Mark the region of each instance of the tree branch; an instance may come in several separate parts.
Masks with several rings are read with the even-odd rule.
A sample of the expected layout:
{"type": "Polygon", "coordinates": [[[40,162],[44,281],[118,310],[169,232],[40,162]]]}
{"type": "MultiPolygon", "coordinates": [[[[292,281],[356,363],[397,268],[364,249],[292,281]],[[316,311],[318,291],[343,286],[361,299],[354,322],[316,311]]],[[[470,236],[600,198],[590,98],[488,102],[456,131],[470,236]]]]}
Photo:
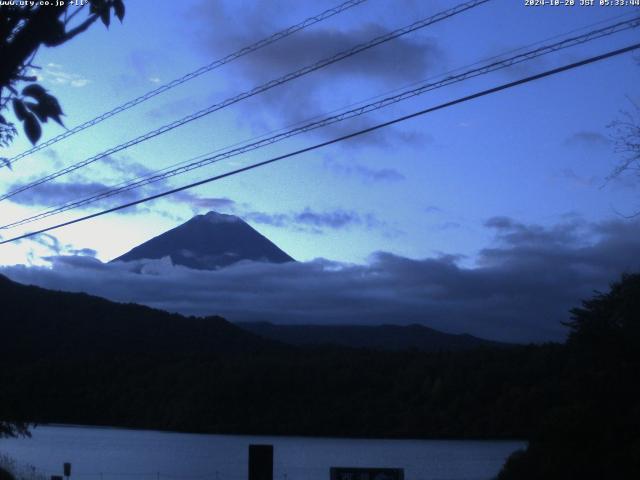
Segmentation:
{"type": "Polygon", "coordinates": [[[85,21],[76,27],[69,31],[65,33],[65,35],[55,42],[50,43],[49,46],[57,46],[62,44],[70,40],[79,34],[87,30],[99,17],[97,15],[93,15],[88,17],[85,21]]]}

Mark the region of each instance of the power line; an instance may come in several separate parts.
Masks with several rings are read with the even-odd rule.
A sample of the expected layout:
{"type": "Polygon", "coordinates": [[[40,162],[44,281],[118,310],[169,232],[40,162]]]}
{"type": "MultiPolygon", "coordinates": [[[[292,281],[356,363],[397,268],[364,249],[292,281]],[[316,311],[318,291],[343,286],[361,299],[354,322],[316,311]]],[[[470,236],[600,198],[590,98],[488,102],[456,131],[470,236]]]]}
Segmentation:
{"type": "Polygon", "coordinates": [[[16,241],[94,218],[186,190],[261,167],[292,157],[318,149],[365,134],[420,116],[511,88],[560,73],[620,55],[640,48],[640,42],[629,46],[556,68],[466,96],[381,123],[361,130],[301,149],[256,163],[163,192],[88,215],[39,230],[21,235],[5,240],[0,241],[0,245],[16,241]]]}
{"type": "Polygon", "coordinates": [[[3,166],[9,166],[21,159],[31,154],[41,150],[131,108],[173,88],[222,66],[250,53],[254,52],[306,28],[361,4],[368,0],[349,0],[335,7],[308,18],[301,22],[271,35],[211,63],[160,86],[153,90],[148,92],[96,117],[68,130],[5,161],[3,166]]]}
{"type": "Polygon", "coordinates": [[[280,85],[376,46],[433,24],[488,2],[492,0],[472,0],[458,5],[452,8],[415,22],[410,25],[375,38],[365,43],[357,45],[349,49],[271,81],[194,113],[156,129],[129,141],[109,149],[82,161],[20,187],[1,196],[0,201],[4,200],[29,189],[52,180],[95,162],[103,158],[165,133],[178,127],[248,98],[257,95],[280,85]]]}
{"type": "Polygon", "coordinates": [[[502,69],[567,48],[621,32],[640,26],[640,16],[635,18],[617,23],[526,52],[455,75],[451,75],[439,81],[425,84],[417,88],[331,116],[304,125],[239,147],[198,160],[172,169],[164,169],[141,178],[77,201],[71,202],[21,220],[1,226],[0,229],[12,228],[39,220],[107,198],[185,173],[283,140],[304,133],[374,111],[442,87],[502,69]]]}

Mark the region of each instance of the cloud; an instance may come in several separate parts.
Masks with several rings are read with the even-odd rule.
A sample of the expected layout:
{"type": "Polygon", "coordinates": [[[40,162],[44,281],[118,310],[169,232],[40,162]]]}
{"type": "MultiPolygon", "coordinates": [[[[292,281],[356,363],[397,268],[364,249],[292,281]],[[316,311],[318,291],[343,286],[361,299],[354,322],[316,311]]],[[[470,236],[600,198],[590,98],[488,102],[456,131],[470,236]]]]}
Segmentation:
{"type": "Polygon", "coordinates": [[[442,208],[435,205],[428,205],[423,209],[425,213],[430,214],[440,214],[444,213],[444,212],[442,208]]]}
{"type": "MultiPolygon", "coordinates": [[[[55,206],[91,196],[99,192],[109,189],[110,187],[104,183],[100,182],[68,182],[60,183],[49,182],[41,184],[37,187],[27,190],[16,195],[11,200],[16,204],[32,206],[55,206]]],[[[23,184],[15,184],[10,187],[11,190],[20,188],[23,184]]],[[[132,199],[134,194],[130,192],[130,193],[124,196],[128,199],[132,199]]],[[[115,202],[117,197],[111,197],[110,202],[115,202]]],[[[122,200],[122,196],[116,200],[122,200]]]]}
{"type": "MultiPolygon", "coordinates": [[[[287,82],[286,86],[275,88],[237,106],[242,113],[238,118],[242,125],[261,131],[292,125],[322,113],[327,112],[405,83],[425,78],[445,61],[446,54],[436,38],[418,33],[404,36],[363,51],[306,75],[302,78],[287,82]]],[[[350,26],[335,27],[333,23],[314,26],[261,50],[258,55],[249,55],[233,65],[234,81],[228,93],[232,95],[295,71],[387,33],[401,25],[387,26],[380,22],[361,19],[350,26]]],[[[190,21],[197,26],[191,32],[197,48],[209,58],[219,58],[257,39],[266,37],[284,26],[269,24],[269,18],[285,19],[288,15],[292,23],[315,12],[315,8],[301,10],[299,6],[275,1],[242,3],[243,22],[239,23],[227,21],[233,15],[227,2],[212,2],[199,3],[191,12],[190,21]]],[[[352,144],[366,142],[384,146],[398,141],[407,142],[424,141],[423,134],[404,134],[394,129],[387,129],[344,144],[346,149],[352,144]]],[[[338,124],[313,133],[324,138],[356,130],[362,125],[370,126],[371,120],[353,119],[345,126],[338,124]]],[[[236,12],[239,4],[233,4],[233,8],[236,12]]]]}
{"type": "Polygon", "coordinates": [[[326,229],[340,230],[357,226],[373,229],[377,228],[387,230],[388,226],[377,218],[374,214],[370,213],[361,214],[357,212],[338,209],[331,211],[317,212],[308,207],[303,210],[298,212],[278,213],[270,213],[254,211],[246,211],[239,214],[247,221],[282,228],[292,228],[298,231],[320,234],[326,229]]]}
{"type": "Polygon", "coordinates": [[[95,250],[87,248],[76,248],[73,244],[67,243],[63,243],[54,235],[44,233],[39,235],[16,241],[16,243],[21,243],[27,247],[27,251],[26,256],[28,265],[32,266],[37,265],[41,266],[47,264],[51,258],[71,258],[75,259],[83,257],[96,257],[97,253],[95,250]]]}
{"type": "Polygon", "coordinates": [[[359,223],[362,221],[358,213],[341,210],[319,213],[308,208],[303,211],[294,215],[292,219],[296,222],[319,227],[327,227],[335,229],[338,229],[354,223],[359,223]]]}
{"type": "MultiPolygon", "coordinates": [[[[218,58],[261,38],[265,38],[288,25],[319,11],[318,7],[305,8],[276,0],[269,2],[240,2],[241,6],[236,2],[207,1],[199,3],[190,11],[190,25],[197,24],[190,30],[197,47],[210,58],[218,58]],[[237,11],[242,7],[243,19],[241,23],[228,21],[237,11]],[[299,10],[287,17],[283,12],[291,13],[297,6],[299,10]],[[271,19],[282,19],[276,23],[271,19]]],[[[245,56],[245,72],[250,79],[270,77],[287,73],[387,33],[392,29],[377,22],[359,20],[354,28],[337,28],[332,25],[322,24],[297,32],[293,36],[261,50],[259,55],[245,56]]],[[[416,39],[416,35],[407,35],[362,52],[332,66],[328,72],[329,76],[342,75],[352,79],[354,75],[389,79],[392,84],[423,73],[442,58],[444,54],[434,38],[422,38],[416,39]]],[[[349,15],[356,15],[356,11],[352,10],[349,15]]],[[[323,71],[317,73],[324,75],[323,71]]]]}
{"type": "Polygon", "coordinates": [[[457,229],[462,228],[462,224],[458,222],[452,221],[445,221],[447,222],[442,222],[436,225],[435,228],[442,231],[447,230],[453,230],[457,229]]]}
{"type": "Polygon", "coordinates": [[[155,172],[154,170],[139,162],[134,161],[130,156],[121,154],[117,156],[108,155],[100,159],[100,164],[109,168],[111,172],[121,179],[130,179],[149,175],[155,172]]]}
{"type": "Polygon", "coordinates": [[[354,177],[358,178],[366,183],[377,182],[396,182],[405,180],[405,176],[397,170],[393,168],[385,168],[377,169],[357,164],[346,164],[335,161],[331,159],[326,159],[324,163],[325,167],[334,173],[341,176],[354,177]]]}
{"type": "Polygon", "coordinates": [[[568,181],[573,184],[579,186],[583,187],[592,188],[600,184],[604,183],[604,179],[599,179],[595,176],[587,176],[576,173],[572,168],[564,168],[558,173],[558,177],[568,181]]]}
{"type": "Polygon", "coordinates": [[[598,132],[588,131],[579,131],[568,136],[565,140],[565,144],[571,146],[578,146],[590,148],[608,146],[611,144],[610,140],[604,135],[598,132]]]}
{"type": "Polygon", "coordinates": [[[527,225],[505,217],[496,217],[486,223],[496,234],[495,245],[480,251],[476,267],[462,267],[456,254],[422,259],[412,259],[378,251],[366,265],[343,264],[322,259],[276,265],[256,262],[243,262],[215,271],[194,271],[165,261],[104,264],[92,257],[50,256],[51,268],[18,266],[2,268],[0,272],[20,282],[51,288],[92,293],[122,302],[138,302],[166,310],[198,315],[220,314],[233,321],[270,321],[284,323],[340,324],[421,323],[444,331],[471,334],[506,341],[536,341],[561,340],[566,332],[560,322],[568,319],[568,310],[598,289],[603,290],[623,272],[640,269],[640,222],[608,221],[594,224],[574,219],[552,226],[527,225]]]}
{"type": "MultiPolygon", "coordinates": [[[[363,51],[327,68],[327,75],[348,77],[351,81],[356,76],[372,79],[379,79],[392,84],[399,81],[404,83],[407,78],[415,78],[421,76],[434,65],[441,61],[443,54],[435,39],[416,39],[410,36],[405,36],[363,51]]],[[[249,65],[249,72],[255,75],[267,72],[272,75],[287,73],[305,66],[316,60],[326,58],[352,47],[388,33],[388,29],[377,23],[369,23],[350,30],[339,30],[331,28],[318,28],[301,32],[296,35],[295,41],[282,42],[277,48],[266,49],[259,55],[252,56],[249,65]]],[[[325,77],[325,73],[320,73],[320,77],[325,77]]]]}
{"type": "MultiPolygon", "coordinates": [[[[101,181],[96,181],[81,172],[65,177],[66,181],[49,181],[24,191],[11,198],[13,202],[20,205],[53,207],[70,202],[77,201],[111,189],[122,181],[128,181],[151,174],[153,170],[125,155],[118,156],[107,156],[101,159],[99,163],[101,170],[100,175],[101,181]]],[[[128,191],[101,201],[100,206],[113,206],[140,198],[143,193],[156,192],[161,185],[166,186],[166,182],[160,182],[150,187],[128,191]]],[[[60,156],[55,149],[48,149],[43,153],[55,163],[60,163],[60,156]]],[[[27,183],[16,182],[8,187],[8,191],[13,191],[22,187],[27,183]]]]}
{"type": "MultiPolygon", "coordinates": [[[[54,207],[71,202],[79,201],[120,186],[122,181],[130,181],[151,175],[154,171],[143,164],[135,161],[127,156],[106,156],[101,161],[101,177],[103,181],[94,181],[82,173],[75,174],[70,181],[58,182],[47,182],[25,191],[11,198],[13,202],[21,205],[54,207]]],[[[156,194],[169,189],[171,184],[164,179],[102,199],[97,203],[81,207],[82,209],[99,207],[104,208],[116,206],[139,199],[145,196],[156,194]]],[[[202,197],[190,191],[175,192],[170,198],[173,204],[182,204],[187,206],[195,213],[199,213],[203,210],[232,210],[235,204],[233,200],[226,198],[202,197]]],[[[139,205],[128,209],[120,210],[121,214],[138,213],[149,210],[139,205]]],[[[22,187],[24,183],[16,182],[7,189],[12,191],[22,187]]],[[[53,150],[47,150],[47,155],[53,159],[58,159],[58,154],[53,150]]],[[[155,209],[160,214],[168,213],[161,210],[155,209]]]]}
{"type": "Polygon", "coordinates": [[[88,85],[91,81],[87,78],[79,74],[66,71],[62,65],[54,63],[49,63],[41,69],[36,70],[34,69],[29,71],[29,75],[36,76],[38,81],[55,85],[68,85],[75,88],[80,88],[88,85]]]}
{"type": "Polygon", "coordinates": [[[202,197],[189,191],[184,191],[174,193],[171,197],[172,201],[187,204],[191,207],[194,212],[200,212],[204,210],[208,211],[213,210],[219,212],[233,212],[236,207],[236,202],[233,200],[226,197],[202,197]]]}

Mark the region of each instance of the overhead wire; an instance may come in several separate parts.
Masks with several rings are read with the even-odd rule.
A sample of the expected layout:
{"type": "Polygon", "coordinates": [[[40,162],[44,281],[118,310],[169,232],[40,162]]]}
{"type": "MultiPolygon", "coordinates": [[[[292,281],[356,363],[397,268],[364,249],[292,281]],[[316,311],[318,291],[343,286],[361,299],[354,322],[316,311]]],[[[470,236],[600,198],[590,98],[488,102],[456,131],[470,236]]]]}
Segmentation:
{"type": "Polygon", "coordinates": [[[4,160],[1,166],[10,166],[19,160],[61,141],[73,135],[100,123],[105,120],[125,111],[152,98],[237,59],[270,45],[312,25],[316,24],[363,3],[368,0],[349,0],[339,5],[326,10],[316,15],[309,17],[298,23],[271,35],[212,62],[143,94],[66,131],[50,139],[40,143],[10,158],[4,160]]]}
{"type": "Polygon", "coordinates": [[[100,192],[86,198],[74,201],[20,220],[0,226],[0,229],[8,229],[34,222],[63,212],[83,206],[188,172],[283,140],[294,136],[365,114],[414,97],[436,89],[499,70],[570,47],[582,44],[640,26],[640,16],[604,27],[595,30],[507,58],[455,75],[450,75],[439,81],[423,84],[416,88],[334,115],[250,143],[218,153],[219,150],[208,156],[198,156],[195,160],[185,165],[183,161],[174,168],[164,169],[160,171],[100,192]]]}
{"type": "MultiPolygon", "coordinates": [[[[133,181],[144,179],[174,168],[206,157],[212,154],[272,135],[272,134],[288,130],[298,125],[302,125],[308,122],[322,117],[357,105],[361,105],[371,100],[382,98],[387,95],[404,90],[408,88],[446,75],[450,75],[468,68],[497,59],[503,58],[507,55],[522,51],[540,44],[600,25],[605,23],[635,14],[635,12],[628,12],[610,17],[558,34],[546,38],[475,62],[450,70],[438,75],[431,76],[421,80],[415,81],[397,88],[380,93],[332,110],[283,127],[271,130],[259,135],[233,143],[176,163],[155,171],[136,177],[133,181]]],[[[112,186],[111,189],[117,188],[123,186],[132,182],[132,180],[126,180],[112,186]]],[[[0,228],[0,229],[10,226],[6,225],[0,228]]]]}
{"type": "Polygon", "coordinates": [[[168,132],[176,128],[243,100],[259,94],[278,86],[374,47],[456,15],[486,3],[492,0],[471,0],[418,21],[358,45],[261,85],[250,90],[229,98],[220,103],[215,104],[121,144],[34,181],[20,186],[13,190],[0,196],[0,201],[10,198],[20,193],[84,167],[108,156],[168,132]]]}
{"type": "Polygon", "coordinates": [[[13,242],[111,213],[117,211],[154,200],[189,189],[242,173],[334,144],[359,136],[436,111],[515,87],[567,71],[627,53],[640,48],[640,42],[625,47],[611,51],[576,62],[568,64],[517,80],[484,90],[406,115],[345,135],[266,160],[258,162],[227,172],[140,199],[129,202],[91,214],[31,232],[0,241],[0,245],[13,242]]]}

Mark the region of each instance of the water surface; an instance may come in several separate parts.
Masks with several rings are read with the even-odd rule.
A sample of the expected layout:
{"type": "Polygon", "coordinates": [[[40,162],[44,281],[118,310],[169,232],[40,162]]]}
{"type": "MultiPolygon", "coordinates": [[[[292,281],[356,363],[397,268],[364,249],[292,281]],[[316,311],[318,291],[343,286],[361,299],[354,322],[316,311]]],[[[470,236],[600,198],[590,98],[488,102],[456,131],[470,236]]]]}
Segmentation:
{"type": "Polygon", "coordinates": [[[72,462],[72,480],[232,480],[247,479],[248,444],[274,444],[274,478],[278,480],[328,480],[330,466],[404,467],[406,480],[488,480],[494,477],[510,453],[526,445],[522,441],[388,440],[214,435],[186,434],[143,430],[66,426],[40,426],[34,430],[31,439],[0,439],[0,451],[14,458],[22,465],[31,464],[48,479],[50,475],[61,475],[63,462],[72,462]]]}

